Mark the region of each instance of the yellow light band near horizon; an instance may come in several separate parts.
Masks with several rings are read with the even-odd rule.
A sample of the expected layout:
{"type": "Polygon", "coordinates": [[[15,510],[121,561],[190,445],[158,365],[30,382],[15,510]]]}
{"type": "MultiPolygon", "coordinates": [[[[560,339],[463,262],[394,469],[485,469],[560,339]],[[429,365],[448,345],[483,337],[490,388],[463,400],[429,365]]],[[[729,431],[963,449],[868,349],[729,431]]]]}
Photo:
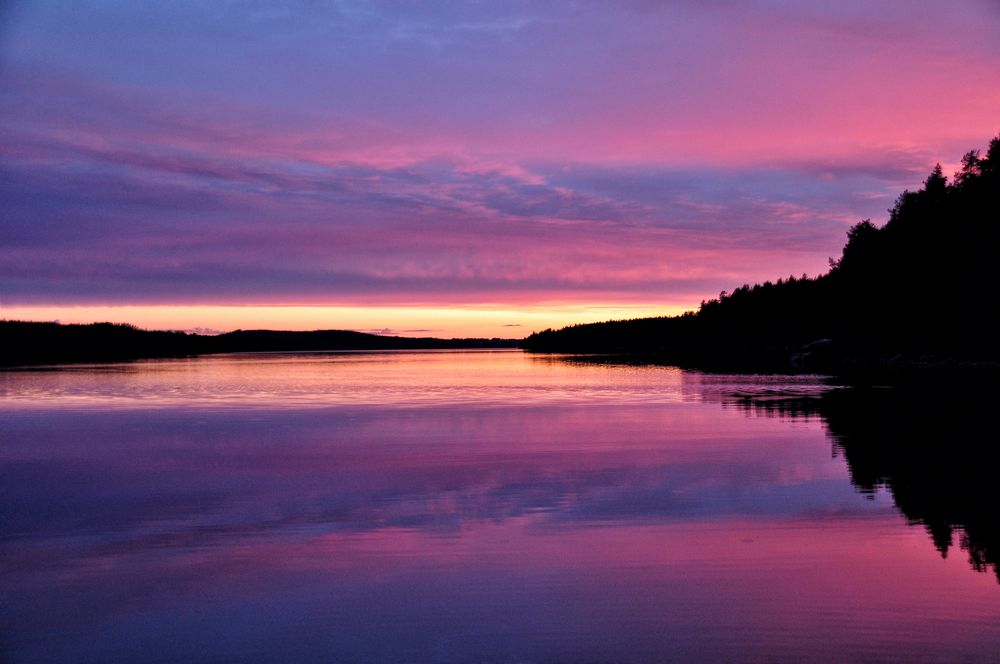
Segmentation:
{"type": "Polygon", "coordinates": [[[653,304],[575,305],[490,306],[289,306],[177,305],[3,306],[0,310],[0,318],[9,320],[58,321],[64,323],[82,323],[103,322],[130,323],[144,329],[179,330],[213,333],[242,329],[312,330],[317,329],[344,329],[383,334],[416,337],[494,337],[521,338],[535,331],[580,323],[677,314],[684,312],[687,307],[653,304]]]}

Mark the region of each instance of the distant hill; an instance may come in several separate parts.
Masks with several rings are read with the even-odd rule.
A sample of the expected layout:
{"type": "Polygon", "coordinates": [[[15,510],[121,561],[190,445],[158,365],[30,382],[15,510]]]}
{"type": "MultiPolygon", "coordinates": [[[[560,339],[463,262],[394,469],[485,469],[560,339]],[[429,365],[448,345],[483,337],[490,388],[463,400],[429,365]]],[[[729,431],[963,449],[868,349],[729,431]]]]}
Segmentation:
{"type": "Polygon", "coordinates": [[[128,324],[97,323],[84,325],[15,321],[0,321],[0,366],[13,366],[81,362],[117,361],[135,359],[191,356],[212,353],[298,351],[450,349],[516,347],[517,341],[507,339],[446,339],[385,336],[338,330],[299,332],[261,330],[239,331],[213,336],[161,331],[145,331],[128,324]]]}
{"type": "Polygon", "coordinates": [[[939,164],[917,192],[903,191],[880,228],[867,219],[850,228],[841,258],[831,261],[829,272],[816,278],[792,277],[753,286],[744,285],[701,304],[697,312],[675,317],[652,318],[581,325],[531,334],[522,344],[525,349],[540,352],[644,354],[681,364],[728,367],[779,366],[832,370],[878,366],[966,365],[1000,361],[1000,155],[1000,136],[991,140],[987,152],[969,151],[963,158],[962,167],[949,184],[939,164]]]}
{"type": "Polygon", "coordinates": [[[352,331],[334,330],[304,331],[238,330],[233,332],[207,338],[220,349],[211,352],[263,352],[296,351],[358,350],[468,349],[475,348],[511,348],[517,346],[517,340],[494,338],[467,338],[445,339],[426,337],[419,338],[376,335],[352,331]]]}

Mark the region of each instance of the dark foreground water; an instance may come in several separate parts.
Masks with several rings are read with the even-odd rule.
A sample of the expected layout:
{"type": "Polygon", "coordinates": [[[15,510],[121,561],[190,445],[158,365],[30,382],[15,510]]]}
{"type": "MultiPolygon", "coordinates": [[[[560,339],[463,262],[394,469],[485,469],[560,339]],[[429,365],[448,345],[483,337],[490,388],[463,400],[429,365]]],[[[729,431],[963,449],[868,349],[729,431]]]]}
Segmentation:
{"type": "Polygon", "coordinates": [[[667,660],[800,660],[996,661],[1000,656],[1000,587],[996,574],[998,494],[994,481],[992,397],[979,391],[830,388],[817,378],[707,375],[666,368],[587,364],[512,352],[235,356],[0,374],[0,593],[0,660],[15,662],[655,662],[667,660]]]}

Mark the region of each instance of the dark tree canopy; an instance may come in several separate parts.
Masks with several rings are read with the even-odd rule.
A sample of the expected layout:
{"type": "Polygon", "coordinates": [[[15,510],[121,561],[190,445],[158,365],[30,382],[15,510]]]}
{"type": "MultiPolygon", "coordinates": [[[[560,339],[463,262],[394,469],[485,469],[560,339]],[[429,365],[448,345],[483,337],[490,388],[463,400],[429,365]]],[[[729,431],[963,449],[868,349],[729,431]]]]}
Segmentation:
{"type": "Polygon", "coordinates": [[[830,261],[830,271],[816,278],[789,278],[752,286],[744,285],[703,303],[696,313],[683,316],[576,326],[533,334],[523,344],[536,351],[649,353],[692,363],[762,360],[785,362],[793,355],[860,363],[883,363],[899,358],[906,360],[1000,360],[997,331],[1000,317],[1000,272],[996,268],[1000,255],[1000,135],[991,141],[984,157],[977,149],[965,154],[961,169],[950,184],[938,163],[917,192],[903,191],[889,211],[888,221],[881,227],[865,219],[849,229],[841,257],[830,261]]]}

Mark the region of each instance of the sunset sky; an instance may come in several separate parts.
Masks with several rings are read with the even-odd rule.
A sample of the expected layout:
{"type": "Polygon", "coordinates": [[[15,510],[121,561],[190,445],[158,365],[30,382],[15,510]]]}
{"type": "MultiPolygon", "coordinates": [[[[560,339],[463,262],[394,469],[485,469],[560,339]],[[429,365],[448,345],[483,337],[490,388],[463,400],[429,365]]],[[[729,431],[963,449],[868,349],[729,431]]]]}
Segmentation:
{"type": "Polygon", "coordinates": [[[86,0],[55,2],[17,0],[0,4],[0,318],[73,321],[116,320],[162,329],[345,328],[418,336],[515,336],[568,323],[680,312],[741,283],[826,271],[828,258],[838,256],[848,227],[865,217],[881,224],[899,191],[917,187],[938,160],[953,173],[962,155],[1000,133],[1000,3],[996,0],[766,1],[682,0],[483,2],[288,2],[86,0]]]}

